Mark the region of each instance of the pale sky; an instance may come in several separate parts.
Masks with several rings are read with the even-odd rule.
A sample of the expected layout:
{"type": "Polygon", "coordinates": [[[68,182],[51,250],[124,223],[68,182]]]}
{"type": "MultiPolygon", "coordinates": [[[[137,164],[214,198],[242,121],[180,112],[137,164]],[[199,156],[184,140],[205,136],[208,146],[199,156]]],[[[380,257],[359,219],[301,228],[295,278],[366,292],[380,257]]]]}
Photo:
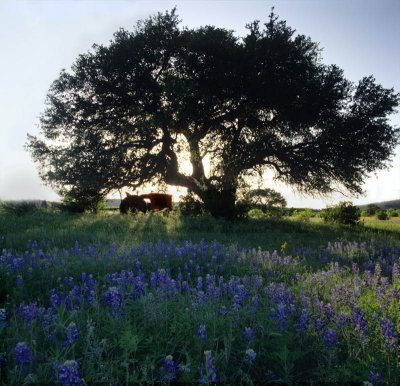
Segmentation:
{"type": "MultiPolygon", "coordinates": [[[[245,24],[257,19],[266,22],[271,8],[275,5],[275,13],[299,33],[309,36],[324,49],[322,55],[325,63],[337,65],[342,68],[347,79],[357,83],[363,76],[374,75],[377,82],[388,88],[394,87],[396,92],[400,92],[400,0],[394,0],[309,0],[195,1],[191,0],[181,1],[132,1],[104,0],[74,1],[68,0],[14,1],[0,0],[0,40],[2,44],[0,67],[0,199],[5,200],[35,199],[58,200],[58,196],[50,189],[42,185],[35,165],[23,147],[28,133],[35,135],[39,134],[38,117],[43,110],[46,94],[52,82],[56,79],[63,68],[68,70],[79,54],[87,52],[94,43],[106,44],[120,27],[131,30],[138,20],[160,11],[171,10],[175,5],[183,26],[196,27],[207,24],[234,30],[237,35],[245,36],[245,24]]],[[[379,172],[367,179],[364,187],[367,195],[352,201],[357,204],[400,199],[400,147],[398,146],[390,170],[379,172]]],[[[288,202],[288,206],[322,208],[348,198],[333,196],[321,200],[298,196],[288,187],[267,181],[266,186],[274,187],[284,195],[288,202]]],[[[400,112],[390,118],[395,126],[400,127],[400,112]]]]}

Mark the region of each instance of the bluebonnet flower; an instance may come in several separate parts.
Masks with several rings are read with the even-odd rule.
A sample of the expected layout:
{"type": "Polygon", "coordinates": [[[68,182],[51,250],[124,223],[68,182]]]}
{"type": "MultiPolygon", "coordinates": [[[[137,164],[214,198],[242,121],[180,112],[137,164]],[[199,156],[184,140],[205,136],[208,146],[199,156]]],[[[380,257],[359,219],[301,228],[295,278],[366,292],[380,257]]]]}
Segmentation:
{"type": "Polygon", "coordinates": [[[275,308],[270,311],[270,316],[269,314],[270,319],[275,320],[276,326],[283,333],[287,325],[288,315],[286,305],[283,303],[279,303],[276,308],[275,308]]]}
{"type": "Polygon", "coordinates": [[[367,326],[368,324],[365,318],[365,316],[362,312],[360,307],[359,306],[355,306],[353,310],[353,315],[352,319],[354,326],[355,330],[360,332],[361,337],[363,342],[366,343],[367,341],[367,326]]]}
{"type": "Polygon", "coordinates": [[[17,286],[23,286],[24,282],[23,277],[20,275],[18,275],[17,278],[17,286]]]}
{"type": "Polygon", "coordinates": [[[94,308],[98,307],[97,306],[97,296],[95,291],[94,290],[90,290],[88,297],[88,304],[94,308]]]}
{"type": "Polygon", "coordinates": [[[178,373],[178,366],[174,363],[172,355],[167,355],[169,356],[166,356],[160,369],[160,373],[161,381],[164,382],[170,382],[174,381],[176,376],[178,373]]]}
{"type": "Polygon", "coordinates": [[[202,277],[198,277],[197,280],[197,285],[196,287],[197,291],[202,291],[203,289],[203,281],[202,277]]]}
{"type": "Polygon", "coordinates": [[[206,328],[205,324],[201,324],[198,329],[197,334],[199,341],[204,341],[209,337],[206,334],[206,328]]]}
{"type": "Polygon", "coordinates": [[[63,365],[58,365],[56,361],[53,365],[53,377],[60,382],[61,385],[74,386],[78,386],[83,385],[84,381],[81,377],[81,373],[78,366],[77,362],[73,360],[66,360],[63,365]]]}
{"type": "Polygon", "coordinates": [[[249,348],[250,349],[247,349],[245,353],[245,357],[244,361],[249,364],[253,364],[256,358],[256,354],[253,349],[249,348]]]}
{"type": "Polygon", "coordinates": [[[56,309],[57,308],[64,302],[65,302],[65,297],[64,293],[61,292],[59,295],[56,293],[55,289],[51,289],[53,290],[50,290],[50,303],[52,307],[52,308],[56,309]]]}
{"type": "Polygon", "coordinates": [[[328,350],[330,350],[336,348],[338,345],[336,333],[335,331],[329,328],[328,329],[324,331],[323,336],[327,351],[328,350]]]}
{"type": "Polygon", "coordinates": [[[18,308],[18,313],[21,318],[26,324],[30,325],[32,321],[36,319],[38,315],[39,311],[38,306],[37,308],[36,303],[30,303],[29,305],[25,306],[21,304],[18,308]]]}
{"type": "Polygon", "coordinates": [[[313,318],[315,330],[318,335],[320,335],[325,329],[326,325],[326,321],[324,319],[318,318],[313,318]]]}
{"type": "Polygon", "coordinates": [[[122,296],[118,288],[116,287],[110,287],[104,297],[105,297],[106,302],[111,308],[111,314],[113,318],[117,318],[116,317],[121,315],[122,307],[122,296]]]}
{"type": "Polygon", "coordinates": [[[379,373],[374,374],[372,371],[370,371],[369,378],[370,383],[374,386],[379,386],[384,385],[385,382],[384,381],[379,373]]]}
{"type": "Polygon", "coordinates": [[[7,328],[7,320],[6,309],[2,308],[1,310],[0,308],[0,331],[7,328]]]}
{"type": "Polygon", "coordinates": [[[202,291],[198,291],[193,304],[191,305],[196,309],[197,309],[205,303],[207,302],[208,298],[204,292],[202,291]]]}
{"type": "Polygon", "coordinates": [[[302,332],[307,331],[309,324],[309,314],[306,308],[305,308],[301,310],[303,311],[302,312],[300,316],[299,321],[297,324],[297,331],[302,332]]]}
{"type": "Polygon", "coordinates": [[[351,318],[347,313],[341,312],[335,317],[334,325],[338,328],[338,329],[343,331],[348,326],[351,324],[351,318]]]}
{"type": "Polygon", "coordinates": [[[73,322],[71,322],[67,328],[66,333],[64,340],[64,345],[63,343],[62,347],[71,347],[74,342],[78,340],[80,332],[80,330],[76,328],[76,324],[73,322]]]}
{"type": "Polygon", "coordinates": [[[1,354],[0,352],[0,367],[6,366],[7,364],[7,354],[6,352],[2,352],[1,354]]]}
{"type": "Polygon", "coordinates": [[[215,366],[211,351],[206,351],[204,352],[206,359],[205,365],[206,366],[202,365],[201,372],[201,377],[199,381],[200,384],[208,383],[218,383],[219,381],[216,376],[215,366]],[[205,370],[205,374],[203,374],[204,369],[205,370]]]}
{"type": "Polygon", "coordinates": [[[248,344],[252,343],[255,339],[255,335],[253,331],[250,327],[246,327],[244,332],[242,336],[242,337],[245,341],[248,344]]]}
{"type": "Polygon", "coordinates": [[[256,314],[258,310],[259,299],[257,294],[256,294],[252,297],[251,302],[249,309],[249,315],[256,314]]]}
{"type": "Polygon", "coordinates": [[[178,368],[179,372],[180,372],[185,374],[190,373],[190,363],[186,363],[188,364],[179,364],[178,368]]]}
{"type": "Polygon", "coordinates": [[[15,364],[19,365],[25,370],[30,363],[31,361],[31,355],[29,347],[27,347],[25,342],[19,342],[11,351],[15,356],[14,360],[15,364]]]}
{"type": "Polygon", "coordinates": [[[397,335],[395,326],[389,319],[385,319],[380,322],[380,323],[384,340],[383,346],[386,351],[396,350],[398,346],[398,335],[397,335]]]}
{"type": "Polygon", "coordinates": [[[224,317],[225,318],[228,313],[228,312],[225,306],[221,306],[219,311],[219,315],[224,317]]]}

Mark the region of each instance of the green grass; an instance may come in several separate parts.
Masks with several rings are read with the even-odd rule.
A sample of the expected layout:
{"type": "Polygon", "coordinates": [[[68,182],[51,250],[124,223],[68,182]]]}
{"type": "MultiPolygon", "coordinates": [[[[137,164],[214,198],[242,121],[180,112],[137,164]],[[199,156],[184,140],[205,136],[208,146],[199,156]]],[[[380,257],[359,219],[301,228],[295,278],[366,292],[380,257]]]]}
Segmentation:
{"type": "Polygon", "coordinates": [[[207,373],[207,352],[211,353],[221,384],[361,384],[377,374],[389,384],[399,384],[398,339],[400,331],[399,299],[397,295],[400,287],[399,248],[385,245],[400,246],[400,223],[365,219],[363,225],[352,227],[330,225],[315,217],[311,221],[256,219],[227,221],[206,216],[191,218],[172,213],[168,217],[156,213],[123,216],[110,211],[95,215],[77,215],[46,210],[39,210],[23,215],[0,212],[0,250],[5,249],[0,259],[0,385],[54,382],[61,372],[55,368],[76,362],[87,384],[170,384],[164,376],[166,359],[191,369],[189,373],[180,371],[175,378],[185,384],[197,384],[207,373]],[[14,351],[22,341],[30,351],[31,356],[26,369],[19,361],[14,351]],[[257,355],[254,364],[245,361],[246,351],[251,348],[257,355]],[[246,342],[243,335],[249,327],[255,332],[254,341],[246,342]],[[68,346],[65,342],[75,328],[80,331],[68,346]],[[198,339],[201,325],[206,327],[206,339],[198,339]],[[308,322],[304,329],[298,328],[303,316],[308,322]],[[50,242],[50,247],[42,247],[41,240],[50,242]],[[40,246],[26,245],[36,239],[40,246]],[[344,328],[336,322],[342,317],[344,328]]]}
{"type": "Polygon", "coordinates": [[[114,212],[104,212],[98,215],[84,214],[73,214],[40,210],[22,216],[0,212],[0,247],[12,250],[24,250],[29,240],[50,241],[51,247],[64,248],[70,247],[75,241],[88,243],[106,240],[122,245],[144,242],[171,241],[175,242],[190,241],[197,243],[203,239],[208,242],[215,240],[228,245],[232,244],[247,247],[260,247],[271,251],[279,250],[284,241],[288,243],[287,251],[294,252],[299,246],[309,248],[326,246],[329,241],[358,241],[374,239],[391,244],[400,243],[400,219],[385,221],[365,219],[363,226],[351,227],[326,224],[320,219],[314,218],[309,222],[301,222],[291,218],[282,220],[258,219],[237,220],[231,222],[206,216],[194,218],[180,216],[176,213],[166,216],[154,213],[123,216],[114,212]]]}

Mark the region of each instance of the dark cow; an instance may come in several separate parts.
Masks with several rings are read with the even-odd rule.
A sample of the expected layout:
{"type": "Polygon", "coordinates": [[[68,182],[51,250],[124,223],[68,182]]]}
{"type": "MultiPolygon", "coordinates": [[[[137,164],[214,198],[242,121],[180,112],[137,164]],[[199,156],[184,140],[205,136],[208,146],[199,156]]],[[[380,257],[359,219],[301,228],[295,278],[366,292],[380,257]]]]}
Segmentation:
{"type": "Polygon", "coordinates": [[[129,211],[133,213],[137,211],[140,211],[144,213],[148,210],[151,209],[145,201],[144,199],[137,195],[131,195],[127,193],[127,196],[121,201],[119,209],[121,214],[127,214],[128,212],[129,211]]]}
{"type": "Polygon", "coordinates": [[[167,210],[172,211],[172,195],[159,193],[152,193],[139,195],[131,195],[127,193],[127,197],[121,201],[120,208],[120,214],[127,214],[129,210],[133,213],[137,211],[140,211],[144,213],[149,210],[160,211],[164,209],[169,209],[167,210]],[[145,199],[149,199],[151,203],[146,203],[145,199]]]}

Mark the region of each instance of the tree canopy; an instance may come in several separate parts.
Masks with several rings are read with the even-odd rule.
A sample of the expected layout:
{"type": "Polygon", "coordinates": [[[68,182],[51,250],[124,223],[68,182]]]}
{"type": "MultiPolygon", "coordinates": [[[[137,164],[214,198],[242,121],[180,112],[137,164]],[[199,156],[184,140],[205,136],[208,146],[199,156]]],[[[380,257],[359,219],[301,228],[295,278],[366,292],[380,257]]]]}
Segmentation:
{"type": "Polygon", "coordinates": [[[399,131],[390,124],[388,117],[399,104],[399,94],[378,84],[372,76],[363,77],[356,85],[347,80],[339,66],[323,64],[319,46],[308,37],[298,34],[272,12],[265,24],[255,21],[247,25],[247,36],[237,38],[232,31],[211,26],[192,29],[179,27],[180,22],[174,8],[171,12],[160,13],[138,23],[132,32],[122,29],[116,32],[108,45],[94,45],[92,50],[79,56],[68,73],[64,69],[49,90],[45,109],[40,119],[41,137],[28,136],[27,147],[38,164],[41,178],[49,185],[58,190],[72,188],[93,189],[104,195],[116,189],[134,188],[156,181],[187,188],[197,194],[214,215],[229,216],[234,209],[236,196],[241,181],[251,174],[270,168],[275,172],[275,178],[308,194],[324,194],[335,191],[346,191],[353,195],[361,193],[364,179],[372,172],[387,167],[399,137],[399,131]],[[181,168],[182,155],[186,152],[192,166],[191,174],[181,168]],[[204,164],[205,156],[210,159],[210,172],[206,174],[204,164]]]}

